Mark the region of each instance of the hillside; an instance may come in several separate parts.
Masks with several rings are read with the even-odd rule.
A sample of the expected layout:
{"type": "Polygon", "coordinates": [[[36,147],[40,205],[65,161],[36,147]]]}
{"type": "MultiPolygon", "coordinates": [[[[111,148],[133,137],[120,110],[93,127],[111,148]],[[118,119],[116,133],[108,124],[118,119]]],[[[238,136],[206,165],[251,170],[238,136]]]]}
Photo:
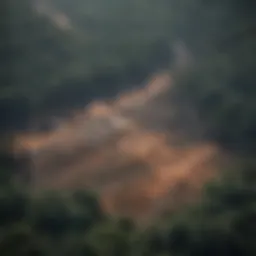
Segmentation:
{"type": "Polygon", "coordinates": [[[169,90],[172,82],[169,76],[164,73],[155,76],[147,82],[143,88],[134,91],[121,94],[112,102],[94,102],[72,118],[61,122],[56,130],[46,133],[24,134],[17,137],[17,145],[31,154],[33,163],[32,172],[32,184],[35,189],[59,189],[90,188],[100,193],[103,206],[109,212],[133,217],[137,219],[144,219],[151,216],[157,215],[167,208],[172,208],[196,198],[195,196],[205,181],[214,175],[214,168],[211,160],[215,157],[218,151],[215,146],[196,142],[181,145],[177,144],[178,133],[174,130],[168,133],[164,130],[167,120],[170,116],[159,115],[157,109],[170,107],[160,99],[169,90]]]}
{"type": "Polygon", "coordinates": [[[0,46],[1,82],[0,105],[1,133],[0,176],[0,255],[109,256],[213,256],[256,255],[256,185],[255,161],[256,139],[255,70],[256,64],[255,17],[256,1],[248,0],[225,1],[107,0],[11,0],[1,5],[2,12],[0,26],[7,36],[2,38],[0,46]]]}

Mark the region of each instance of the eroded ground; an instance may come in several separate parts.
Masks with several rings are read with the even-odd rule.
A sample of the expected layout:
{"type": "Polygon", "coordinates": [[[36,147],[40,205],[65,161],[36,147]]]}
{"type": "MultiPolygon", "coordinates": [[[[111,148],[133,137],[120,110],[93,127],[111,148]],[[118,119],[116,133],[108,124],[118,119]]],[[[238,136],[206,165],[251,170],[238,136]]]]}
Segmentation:
{"type": "Polygon", "coordinates": [[[177,131],[166,132],[165,124],[171,120],[171,106],[160,99],[171,87],[172,81],[169,75],[163,73],[155,76],[150,80],[146,82],[143,89],[119,95],[111,102],[94,102],[89,106],[75,114],[73,118],[63,121],[54,131],[46,133],[24,134],[17,136],[16,147],[17,151],[25,150],[30,152],[33,161],[32,170],[32,186],[36,189],[45,189],[90,188],[99,192],[103,207],[109,212],[133,217],[139,221],[148,217],[156,216],[168,208],[173,208],[191,201],[197,196],[203,184],[215,174],[214,159],[218,155],[218,150],[214,145],[196,142],[179,145],[180,144],[170,142],[179,135],[177,131]]]}

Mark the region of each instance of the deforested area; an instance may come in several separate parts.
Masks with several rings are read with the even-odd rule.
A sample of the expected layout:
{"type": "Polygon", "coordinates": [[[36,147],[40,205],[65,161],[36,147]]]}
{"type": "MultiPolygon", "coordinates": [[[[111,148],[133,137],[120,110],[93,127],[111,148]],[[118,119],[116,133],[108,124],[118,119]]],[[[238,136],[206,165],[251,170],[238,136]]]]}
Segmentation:
{"type": "Polygon", "coordinates": [[[1,21],[0,64],[2,70],[0,76],[1,161],[0,202],[0,255],[41,255],[142,256],[255,255],[256,228],[255,153],[255,115],[256,105],[255,75],[256,59],[255,16],[256,4],[250,0],[223,1],[109,0],[11,0],[1,2],[1,21]]]}

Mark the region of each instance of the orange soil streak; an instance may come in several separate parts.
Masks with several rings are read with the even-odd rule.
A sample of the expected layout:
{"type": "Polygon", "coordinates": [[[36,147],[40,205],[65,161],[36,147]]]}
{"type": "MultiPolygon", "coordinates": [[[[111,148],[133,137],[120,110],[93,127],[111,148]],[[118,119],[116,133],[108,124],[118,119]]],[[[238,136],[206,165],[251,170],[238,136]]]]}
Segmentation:
{"type": "Polygon", "coordinates": [[[87,187],[97,190],[100,194],[103,207],[110,213],[114,213],[131,216],[137,219],[142,219],[146,216],[158,214],[164,209],[179,203],[184,196],[190,198],[194,191],[198,191],[206,181],[215,175],[215,169],[211,159],[218,154],[218,149],[213,145],[204,145],[176,146],[167,144],[167,134],[151,131],[136,122],[131,116],[127,117],[125,111],[131,109],[138,112],[142,107],[147,108],[155,97],[164,93],[170,86],[172,81],[168,75],[160,74],[155,77],[142,89],[121,95],[113,103],[95,102],[78,113],[70,120],[64,121],[58,130],[47,133],[17,135],[17,153],[23,149],[36,153],[33,157],[34,165],[34,175],[33,186],[38,189],[45,188],[63,189],[68,188],[87,187]],[[193,190],[180,189],[181,184],[188,184],[193,190]],[[109,125],[110,132],[106,134],[106,125],[109,125]],[[107,123],[102,124],[97,122],[104,119],[107,123]],[[164,201],[168,196],[169,200],[164,201]],[[88,128],[91,124],[93,128],[88,128]],[[160,202],[165,202],[164,206],[160,202]]]}

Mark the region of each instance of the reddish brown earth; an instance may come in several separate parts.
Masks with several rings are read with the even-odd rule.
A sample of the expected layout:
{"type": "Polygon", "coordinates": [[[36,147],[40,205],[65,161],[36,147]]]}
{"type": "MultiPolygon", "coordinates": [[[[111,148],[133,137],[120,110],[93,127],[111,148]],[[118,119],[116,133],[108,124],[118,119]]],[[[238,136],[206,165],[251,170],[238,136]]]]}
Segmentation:
{"type": "Polygon", "coordinates": [[[157,105],[155,98],[165,94],[166,90],[170,89],[173,82],[167,74],[158,74],[145,84],[144,88],[133,92],[128,92],[118,96],[113,102],[96,102],[75,114],[73,118],[66,120],[54,131],[46,133],[24,134],[17,136],[16,147],[17,151],[25,149],[30,152],[33,160],[33,177],[32,184],[35,189],[58,189],[89,188],[99,192],[103,208],[110,213],[133,217],[138,220],[143,220],[147,217],[157,216],[167,209],[172,209],[189,202],[197,197],[202,186],[215,175],[215,157],[219,154],[216,146],[205,143],[194,142],[181,145],[170,143],[170,138],[176,138],[178,133],[173,131],[168,133],[152,128],[156,122],[160,122],[159,115],[155,110],[157,105]]]}

